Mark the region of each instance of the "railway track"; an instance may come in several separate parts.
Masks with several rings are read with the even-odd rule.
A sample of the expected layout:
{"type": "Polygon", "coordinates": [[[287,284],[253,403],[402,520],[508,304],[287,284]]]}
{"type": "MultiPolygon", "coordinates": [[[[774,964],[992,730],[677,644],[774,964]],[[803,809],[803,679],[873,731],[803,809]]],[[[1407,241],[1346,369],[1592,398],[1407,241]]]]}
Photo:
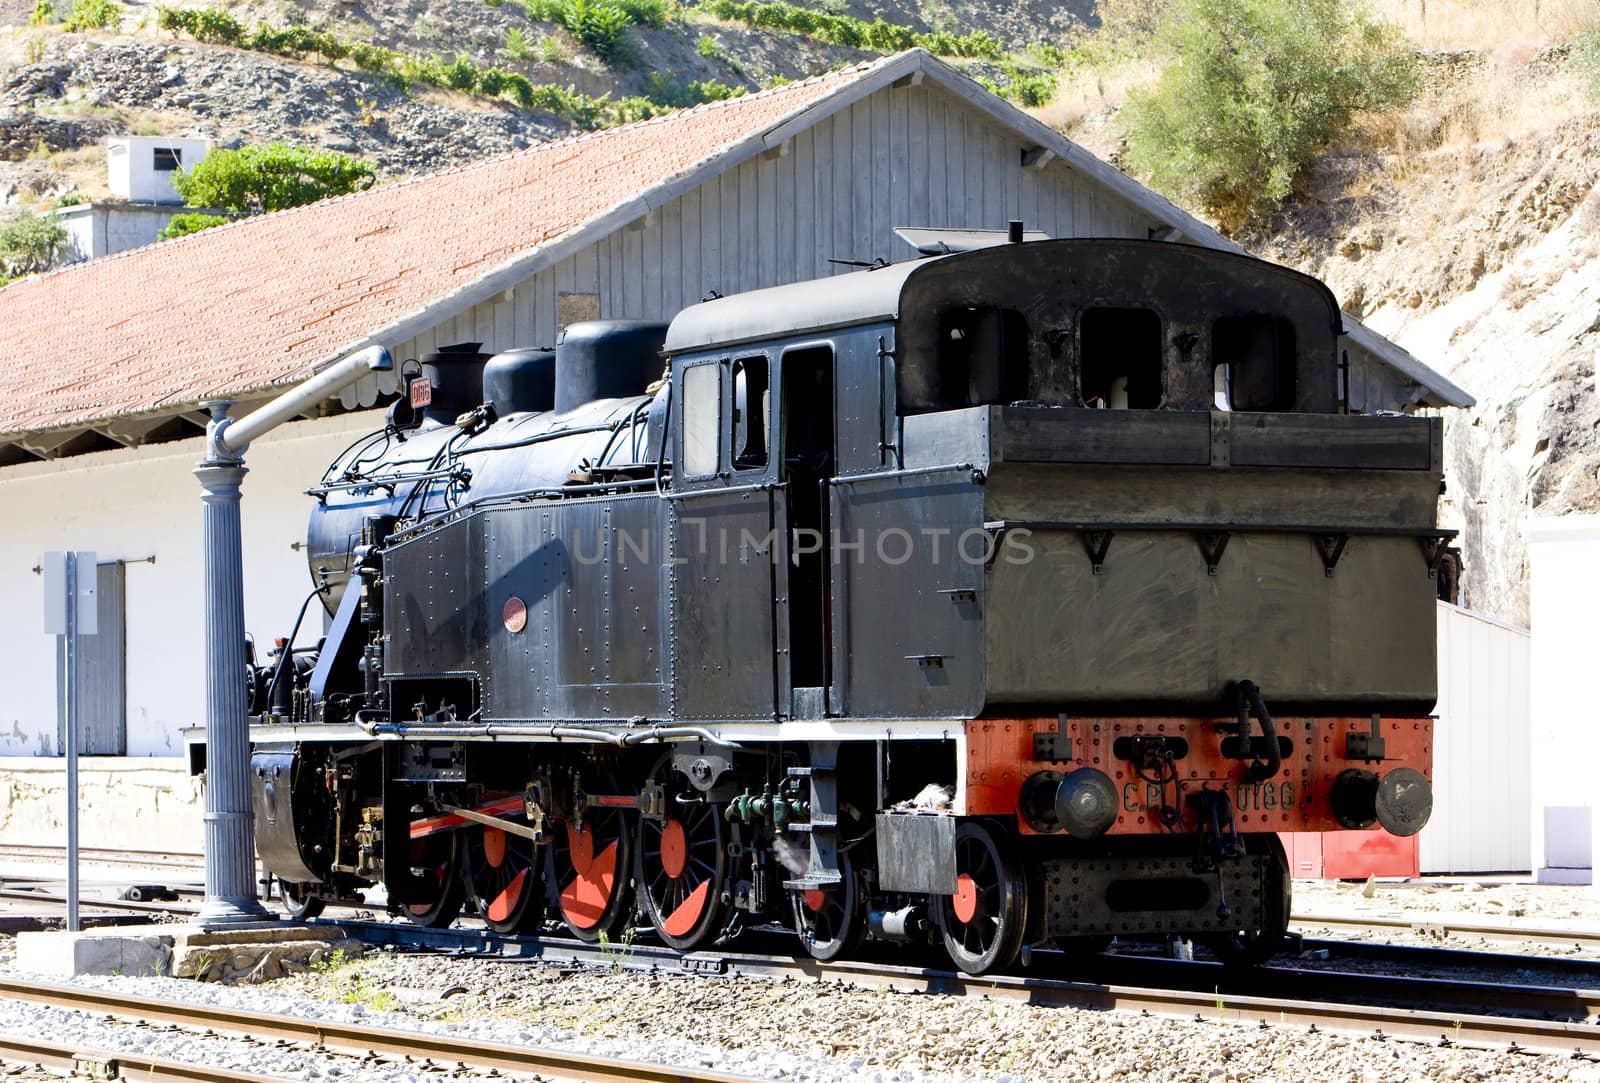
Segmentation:
{"type": "MultiPolygon", "coordinates": [[[[636,944],[624,949],[561,939],[487,936],[475,930],[426,930],[387,922],[329,922],[370,943],[492,957],[538,959],[556,963],[751,977],[842,980],[870,988],[989,997],[1096,1010],[1117,1009],[1169,1016],[1209,1018],[1261,1026],[1297,1025],[1369,1035],[1600,1058],[1600,990],[1272,967],[1234,976],[1218,964],[1108,955],[1086,967],[1084,981],[1021,974],[974,977],[943,970],[870,961],[837,961],[825,965],[793,956],[702,952],[683,956],[663,947],[636,944]]],[[[1036,970],[1065,966],[1056,952],[1036,952],[1036,970]]]]}
{"type": "MultiPolygon", "coordinates": [[[[555,1050],[496,1043],[427,1032],[376,1027],[158,999],[72,985],[56,985],[0,978],[0,997],[149,1023],[173,1024],[188,1029],[288,1042],[365,1057],[425,1059],[439,1065],[559,1080],[581,1080],[596,1083],[751,1083],[750,1077],[705,1070],[617,1060],[555,1050]]],[[[7,1036],[0,1045],[0,1057],[34,1063],[61,1063],[37,1058],[59,1056],[60,1047],[7,1036]]],[[[173,1070],[192,1074],[151,1077],[157,1079],[221,1081],[261,1079],[260,1074],[193,1074],[220,1071],[196,1066],[172,1065],[173,1070]]],[[[133,1071],[128,1078],[146,1079],[147,1059],[123,1058],[133,1071]]]]}
{"type": "Polygon", "coordinates": [[[107,1051],[85,1050],[79,1045],[66,1045],[20,1036],[0,1034],[0,1062],[37,1066],[58,1073],[68,1073],[74,1078],[109,1080],[114,1079],[135,1079],[152,1083],[268,1083],[277,1078],[211,1066],[143,1056],[135,1056],[107,1051]]]}
{"type": "MultiPolygon", "coordinates": [[[[107,848],[79,847],[80,861],[87,863],[125,865],[158,868],[171,868],[192,869],[197,875],[203,870],[203,855],[199,853],[140,851],[107,848]]],[[[66,848],[61,846],[5,843],[0,845],[0,859],[61,862],[66,860],[66,848]]]]}
{"type": "Polygon", "coordinates": [[[1473,940],[1499,944],[1535,944],[1600,955],[1600,931],[1537,927],[1518,924],[1465,921],[1451,915],[1440,915],[1426,918],[1315,914],[1296,914],[1292,927],[1299,931],[1320,930],[1370,937],[1411,933],[1439,942],[1473,940]]]}
{"type": "MultiPolygon", "coordinates": [[[[1304,942],[1306,949],[1326,949],[1332,960],[1358,959],[1393,970],[1458,969],[1490,974],[1492,980],[1410,976],[1281,965],[1235,974],[1211,963],[1116,954],[1075,962],[1080,981],[1043,975],[1069,966],[1058,952],[1036,951],[1029,973],[973,977],[944,970],[869,960],[822,964],[784,954],[701,952],[685,956],[651,943],[609,947],[556,937],[496,936],[475,928],[435,930],[382,921],[320,919],[316,922],[373,944],[488,958],[537,959],[560,964],[750,977],[843,980],[868,988],[987,997],[1099,1010],[1120,1009],[1169,1016],[1208,1018],[1260,1026],[1295,1025],[1391,1038],[1600,1058],[1600,962],[1337,940],[1304,942]],[[1529,969],[1556,977],[1561,984],[1530,984],[1511,976],[1529,969]]],[[[504,1071],[532,1071],[563,1078],[713,1079],[718,1075],[638,1075],[635,1065],[614,1076],[562,1075],[553,1064],[531,1061],[545,1051],[487,1047],[482,1057],[451,1056],[448,1039],[405,1032],[273,1018],[272,1022],[218,1009],[169,1004],[165,1020],[192,1022],[199,1013],[220,1013],[198,1025],[299,1040],[309,1034],[333,1049],[400,1052],[504,1071]]],[[[146,1002],[70,989],[70,995],[110,998],[84,1010],[112,1012],[111,1002],[142,1007],[146,1002]]],[[[25,984],[0,981],[0,996],[14,996],[25,984]]],[[[46,995],[67,996],[69,987],[56,987],[46,995]]],[[[1322,926],[1319,917],[1306,919],[1306,925],[1322,926]]],[[[173,905],[143,904],[171,912],[173,905]]]]}

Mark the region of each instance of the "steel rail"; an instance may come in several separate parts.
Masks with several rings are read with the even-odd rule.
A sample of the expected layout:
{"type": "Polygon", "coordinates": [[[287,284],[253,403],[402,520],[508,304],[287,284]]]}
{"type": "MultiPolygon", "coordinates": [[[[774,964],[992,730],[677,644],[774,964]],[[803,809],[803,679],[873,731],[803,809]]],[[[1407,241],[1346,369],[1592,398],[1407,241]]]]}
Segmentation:
{"type": "Polygon", "coordinates": [[[1302,932],[1322,928],[1333,930],[1379,934],[1414,933],[1442,941],[1452,938],[1474,937],[1494,943],[1520,943],[1572,948],[1600,952],[1600,930],[1587,930],[1532,927],[1509,924],[1490,924],[1460,920],[1455,914],[1424,917],[1392,917],[1295,913],[1291,928],[1302,932]]]}
{"type": "Polygon", "coordinates": [[[864,987],[909,992],[982,995],[1037,1004],[1099,1010],[1116,1009],[1187,1018],[1202,1017],[1256,1025],[1291,1024],[1377,1036],[1600,1058],[1600,1027],[1579,1021],[1600,1010],[1600,992],[1542,987],[1270,967],[1233,978],[1220,965],[1112,956],[1099,961],[1101,973],[1163,984],[1137,985],[1014,975],[971,976],[941,970],[849,960],[823,964],[807,958],[707,952],[680,955],[665,947],[637,944],[623,948],[552,938],[493,936],[471,929],[431,930],[394,923],[329,920],[348,934],[371,943],[425,948],[488,957],[521,958],[604,967],[756,977],[847,981],[864,987]],[[1559,1019],[1529,1018],[1544,1013],[1560,1015],[1559,1019]]]}
{"type": "MultiPolygon", "coordinates": [[[[170,900],[165,902],[116,899],[82,898],[80,903],[85,907],[105,909],[131,913],[162,915],[191,915],[198,912],[199,905],[170,900]]],[[[0,900],[21,901],[43,903],[65,903],[65,896],[57,893],[7,888],[0,890],[0,900]]]]}
{"type": "MultiPolygon", "coordinates": [[[[82,859],[95,863],[187,867],[191,866],[198,872],[202,867],[202,854],[196,853],[190,854],[88,847],[79,847],[82,859]]],[[[0,858],[14,857],[24,859],[65,859],[66,847],[53,845],[0,843],[0,858]]]]}
{"type": "Polygon", "coordinates": [[[17,1062],[72,1073],[73,1078],[140,1080],[150,1083],[257,1083],[286,1080],[290,1077],[273,1076],[158,1058],[136,1053],[91,1050],[26,1037],[0,1033],[0,1061],[17,1062]]]}
{"type": "Polygon", "coordinates": [[[1583,988],[1600,988],[1600,959],[1566,955],[1532,956],[1444,946],[1376,943],[1365,941],[1300,937],[1300,951],[1326,951],[1330,957],[1386,963],[1400,968],[1433,967],[1468,970],[1517,972],[1531,970],[1547,971],[1563,975],[1563,979],[1586,983],[1583,988]]]}
{"type": "Polygon", "coordinates": [[[459,1038],[428,1032],[392,1029],[153,998],[73,985],[58,985],[0,978],[0,997],[99,1014],[262,1038],[276,1038],[359,1054],[402,1055],[484,1069],[604,1083],[752,1083],[751,1077],[691,1068],[635,1062],[541,1048],[459,1038]]]}

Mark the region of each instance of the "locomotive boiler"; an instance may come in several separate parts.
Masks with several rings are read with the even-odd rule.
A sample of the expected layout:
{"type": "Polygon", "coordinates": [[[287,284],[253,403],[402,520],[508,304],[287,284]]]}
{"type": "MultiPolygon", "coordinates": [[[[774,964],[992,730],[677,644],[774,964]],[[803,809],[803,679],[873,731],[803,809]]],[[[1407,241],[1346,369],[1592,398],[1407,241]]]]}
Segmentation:
{"type": "Polygon", "coordinates": [[[313,647],[292,636],[250,680],[256,827],[261,858],[301,913],[382,882],[392,908],[425,925],[449,924],[467,907],[499,932],[557,926],[591,941],[641,923],[672,948],[691,952],[753,925],[786,924],[822,960],[847,952],[863,938],[938,943],[973,974],[1008,965],[1025,944],[1094,950],[1114,936],[1191,936],[1231,962],[1268,957],[1287,930],[1290,884],[1280,831],[1421,830],[1431,809],[1435,572],[1450,537],[1435,522],[1442,472],[1438,418],[1350,414],[1339,307],[1315,279],[1248,257],[1157,241],[1065,240],[995,245],[705,301],[664,324],[607,321],[570,325],[553,348],[484,356],[470,343],[423,357],[381,429],[346,449],[312,490],[309,563],[327,629],[313,647]]]}

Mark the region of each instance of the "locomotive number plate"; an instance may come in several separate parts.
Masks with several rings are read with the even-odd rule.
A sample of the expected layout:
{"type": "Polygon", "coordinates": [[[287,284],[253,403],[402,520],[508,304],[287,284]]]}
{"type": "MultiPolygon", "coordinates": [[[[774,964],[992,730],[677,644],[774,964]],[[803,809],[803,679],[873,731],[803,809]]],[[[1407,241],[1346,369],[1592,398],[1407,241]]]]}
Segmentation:
{"type": "Polygon", "coordinates": [[[431,381],[426,377],[418,377],[411,380],[408,386],[409,402],[413,408],[420,409],[431,404],[431,381]]]}

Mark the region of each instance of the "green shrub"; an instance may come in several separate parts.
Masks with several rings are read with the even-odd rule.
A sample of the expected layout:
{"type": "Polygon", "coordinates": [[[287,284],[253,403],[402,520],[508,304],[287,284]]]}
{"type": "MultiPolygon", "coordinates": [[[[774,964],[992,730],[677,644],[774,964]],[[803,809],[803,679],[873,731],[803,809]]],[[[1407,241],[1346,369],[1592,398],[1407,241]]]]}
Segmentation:
{"type": "Polygon", "coordinates": [[[476,88],[479,93],[485,96],[497,98],[503,94],[507,87],[508,73],[494,67],[480,70],[477,75],[476,88]]]}
{"type": "Polygon", "coordinates": [[[568,50],[556,36],[544,36],[539,43],[539,59],[548,64],[558,64],[567,60],[569,55],[568,50]]]}
{"type": "Polygon", "coordinates": [[[732,0],[707,0],[700,8],[721,20],[742,22],[754,28],[785,30],[844,46],[887,53],[920,46],[937,55],[999,60],[1005,56],[1004,48],[998,39],[982,31],[959,35],[947,32],[919,33],[909,27],[878,20],[871,22],[796,6],[788,3],[732,0]]]}
{"type": "Polygon", "coordinates": [[[1415,57],[1401,48],[1398,30],[1339,0],[1183,0],[1162,22],[1155,41],[1169,61],[1155,87],[1133,93],[1124,114],[1129,146],[1128,161],[1160,190],[1196,202],[1230,232],[1268,215],[1286,200],[1298,178],[1357,112],[1393,108],[1410,101],[1418,87],[1415,57]]]}
{"type": "Polygon", "coordinates": [[[713,60],[721,55],[722,49],[716,39],[708,35],[702,35],[697,38],[696,45],[697,53],[708,60],[713,60]]]}
{"type": "Polygon", "coordinates": [[[394,76],[399,64],[399,54],[385,47],[362,42],[357,42],[350,45],[349,58],[358,70],[370,74],[382,76],[394,76]]]}
{"type": "Polygon", "coordinates": [[[565,28],[608,64],[622,64],[632,59],[628,33],[633,21],[628,12],[618,0],[564,0],[558,20],[565,28]]]}
{"type": "Polygon", "coordinates": [[[330,33],[301,26],[273,27],[265,23],[258,23],[251,34],[247,45],[253,50],[300,59],[313,52],[331,63],[344,58],[349,54],[349,47],[330,33]]]}
{"type": "Polygon", "coordinates": [[[677,84],[663,72],[652,72],[648,79],[644,100],[663,109],[673,109],[690,107],[712,101],[726,100],[744,94],[743,88],[736,88],[713,80],[693,81],[684,85],[677,84]]]}
{"type": "Polygon", "coordinates": [[[527,61],[532,59],[532,47],[525,34],[520,28],[512,27],[507,30],[505,44],[499,51],[500,55],[512,60],[527,61]]]}
{"type": "Polygon", "coordinates": [[[229,219],[223,216],[203,213],[181,213],[173,216],[167,225],[158,234],[158,240],[168,240],[225,224],[229,219]]]}
{"type": "Polygon", "coordinates": [[[236,46],[244,43],[246,38],[246,27],[229,13],[218,8],[182,9],[162,7],[158,9],[157,27],[177,34],[182,31],[201,42],[236,46]]]}
{"type": "Polygon", "coordinates": [[[658,29],[664,27],[668,22],[670,11],[667,0],[619,0],[619,4],[628,16],[633,24],[645,27],[658,29]]]}
{"type": "Polygon", "coordinates": [[[1067,50],[1048,41],[1038,41],[1028,49],[1039,61],[1044,66],[1055,69],[1060,69],[1067,64],[1069,57],[1067,50]]]}
{"type": "Polygon", "coordinates": [[[453,63],[444,67],[443,71],[445,87],[452,90],[470,93],[478,87],[479,71],[471,59],[463,54],[457,54],[453,63]]]}
{"type": "Polygon", "coordinates": [[[116,31],[121,25],[124,9],[116,0],[74,0],[64,23],[65,30],[76,32],[91,29],[116,31]]]}
{"type": "Polygon", "coordinates": [[[29,21],[31,26],[41,26],[57,22],[57,14],[52,0],[35,0],[35,5],[29,21]]]}
{"type": "Polygon", "coordinates": [[[992,92],[1016,102],[1026,108],[1038,108],[1048,104],[1055,94],[1058,77],[1054,71],[1026,71],[1013,63],[1002,64],[1002,71],[1008,79],[1004,83],[982,76],[977,76],[977,81],[992,92]]]}
{"type": "Polygon", "coordinates": [[[1590,97],[1600,101],[1600,22],[1579,32],[1574,39],[1574,60],[1578,70],[1587,80],[1590,97]]]}
{"type": "Polygon", "coordinates": [[[364,160],[331,151],[313,151],[277,143],[212,152],[191,170],[177,173],[173,179],[174,186],[190,207],[210,207],[248,214],[279,210],[369,188],[375,179],[374,167],[364,160]]]}
{"type": "Polygon", "coordinates": [[[25,209],[18,216],[0,230],[0,273],[13,277],[41,272],[52,264],[67,240],[68,234],[65,226],[54,217],[40,217],[25,209]]]}

